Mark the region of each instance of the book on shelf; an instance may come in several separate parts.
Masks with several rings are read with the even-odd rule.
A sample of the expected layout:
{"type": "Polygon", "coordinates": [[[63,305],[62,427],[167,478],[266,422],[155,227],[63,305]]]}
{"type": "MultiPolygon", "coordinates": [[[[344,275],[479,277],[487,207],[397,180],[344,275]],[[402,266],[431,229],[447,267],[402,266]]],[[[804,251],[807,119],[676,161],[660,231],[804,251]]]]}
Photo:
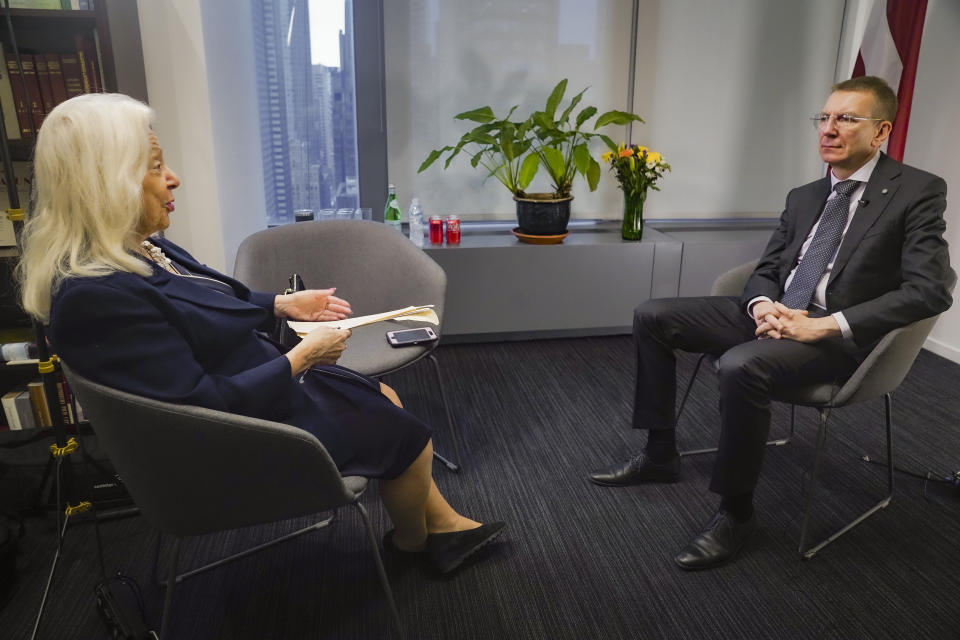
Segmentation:
{"type": "MultiPolygon", "coordinates": [[[[34,133],[33,124],[29,114],[29,103],[27,97],[25,85],[20,73],[20,69],[17,64],[15,56],[9,52],[5,52],[8,79],[12,92],[18,125],[21,138],[28,138],[33,137],[34,133]]],[[[22,56],[21,63],[23,63],[22,56]]]]}
{"type": "Polygon", "coordinates": [[[77,424],[77,404],[67,381],[65,377],[61,373],[57,382],[58,403],[64,424],[77,424]]]}
{"type": "Polygon", "coordinates": [[[17,108],[15,102],[11,83],[8,77],[8,68],[6,62],[6,55],[2,48],[0,48],[0,106],[3,112],[4,125],[7,133],[8,140],[17,140],[21,139],[20,126],[17,115],[17,108]]]}
{"type": "MultiPolygon", "coordinates": [[[[74,34],[74,47],[77,53],[61,54],[61,70],[68,98],[85,93],[98,93],[104,91],[104,82],[102,74],[102,65],[100,60],[98,40],[92,39],[81,34],[74,34]]],[[[96,32],[93,37],[97,37],[96,32]]]]}
{"type": "Polygon", "coordinates": [[[22,430],[37,428],[37,423],[34,416],[32,403],[30,393],[26,390],[22,390],[17,395],[15,400],[16,408],[22,430]]]}
{"type": "Polygon", "coordinates": [[[84,54],[87,72],[90,80],[90,93],[99,93],[103,92],[103,80],[101,71],[102,67],[98,54],[98,47],[95,40],[83,36],[79,44],[84,54]]]}
{"type": "Polygon", "coordinates": [[[98,93],[104,91],[104,82],[101,59],[97,40],[78,34],[74,36],[75,52],[61,54],[53,53],[20,53],[20,66],[11,50],[0,50],[0,102],[9,139],[31,138],[39,128],[45,115],[60,103],[69,98],[86,93],[98,93]]]}
{"type": "Polygon", "coordinates": [[[53,425],[44,385],[42,381],[28,382],[27,389],[29,394],[37,427],[50,427],[53,425]]]}
{"type": "Polygon", "coordinates": [[[7,424],[10,430],[21,430],[21,425],[16,406],[16,398],[20,391],[15,389],[7,392],[0,398],[6,418],[7,424]]]}
{"type": "Polygon", "coordinates": [[[84,93],[84,86],[79,63],[78,57],[76,53],[67,53],[60,56],[61,64],[61,71],[65,87],[66,97],[68,99],[84,93]]]}
{"type": "Polygon", "coordinates": [[[44,54],[53,98],[53,107],[67,99],[66,89],[61,68],[61,58],[59,54],[53,53],[44,54]]]}
{"type": "MultiPolygon", "coordinates": [[[[21,208],[24,208],[29,201],[32,185],[32,165],[28,162],[14,161],[13,165],[14,175],[21,208]]],[[[1,210],[0,213],[0,247],[12,247],[16,245],[16,241],[13,224],[1,210]]],[[[4,209],[10,206],[10,201],[8,196],[5,172],[0,171],[0,208],[4,209]]]]}
{"type": "Polygon", "coordinates": [[[76,402],[68,383],[61,373],[57,375],[57,402],[51,405],[43,381],[34,381],[11,389],[2,396],[3,410],[10,430],[19,430],[52,427],[53,421],[51,410],[58,410],[65,425],[77,424],[85,420],[82,410],[76,402]]]}
{"type": "MultiPolygon", "coordinates": [[[[74,43],[76,51],[77,68],[83,93],[98,93],[104,91],[104,85],[102,73],[102,65],[100,59],[98,41],[77,33],[74,37],[74,43]]],[[[66,69],[62,70],[66,75],[66,69]]]]}
{"type": "Polygon", "coordinates": [[[16,239],[14,226],[12,221],[10,221],[6,214],[0,212],[0,247],[16,247],[16,239]]]}
{"type": "Polygon", "coordinates": [[[33,55],[29,54],[21,54],[21,62],[23,74],[27,92],[27,96],[29,104],[29,113],[32,118],[33,128],[34,132],[38,130],[45,114],[41,97],[33,55]]]}
{"type": "Polygon", "coordinates": [[[52,426],[52,420],[45,390],[41,381],[27,383],[26,388],[19,386],[5,393],[2,398],[3,409],[10,430],[22,430],[52,426]]]}
{"type": "Polygon", "coordinates": [[[46,58],[45,54],[38,54],[33,56],[33,63],[35,68],[40,97],[44,115],[50,112],[54,106],[51,82],[46,58]]]}

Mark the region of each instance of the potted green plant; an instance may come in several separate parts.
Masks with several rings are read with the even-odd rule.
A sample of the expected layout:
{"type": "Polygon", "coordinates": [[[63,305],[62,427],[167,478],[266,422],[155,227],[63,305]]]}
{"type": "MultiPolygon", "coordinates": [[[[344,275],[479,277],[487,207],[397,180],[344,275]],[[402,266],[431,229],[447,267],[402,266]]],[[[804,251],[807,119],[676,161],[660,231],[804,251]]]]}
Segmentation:
{"type": "Polygon", "coordinates": [[[417,171],[421,173],[446,154],[444,169],[463,151],[469,152],[471,165],[485,169],[488,177],[494,177],[511,192],[517,204],[518,226],[522,232],[531,235],[560,235],[565,233],[569,218],[573,182],[578,174],[584,176],[591,191],[596,189],[601,173],[600,165],[589,150],[590,139],[599,135],[608,146],[616,147],[608,137],[594,132],[605,125],[624,125],[633,121],[643,122],[639,116],[618,110],[611,110],[598,116],[591,132],[583,129],[598,112],[595,106],[583,106],[574,117],[574,112],[580,104],[586,89],[574,96],[563,110],[558,113],[568,84],[565,78],[555,86],[548,98],[544,109],[532,112],[525,120],[513,119],[517,106],[512,107],[504,118],[497,118],[490,106],[486,106],[461,113],[454,118],[479,123],[476,127],[464,134],[456,144],[431,151],[417,171]],[[551,180],[553,191],[548,193],[526,193],[541,166],[551,180]]]}

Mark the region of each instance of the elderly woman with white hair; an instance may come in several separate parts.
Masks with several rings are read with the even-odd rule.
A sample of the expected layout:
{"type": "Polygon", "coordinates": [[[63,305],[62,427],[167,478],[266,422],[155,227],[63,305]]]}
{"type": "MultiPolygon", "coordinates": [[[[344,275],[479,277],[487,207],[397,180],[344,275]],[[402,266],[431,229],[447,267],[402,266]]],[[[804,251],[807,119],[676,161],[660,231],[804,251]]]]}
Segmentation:
{"type": "Polygon", "coordinates": [[[24,232],[20,272],[23,308],[48,325],[52,346],[78,373],[107,386],[168,402],[200,406],[294,425],[318,436],[343,474],[380,478],[382,499],[395,528],[384,537],[385,547],[398,554],[422,554],[437,570],[448,573],[501,532],[504,523],[481,524],[459,514],[445,501],[432,478],[432,442],[429,427],[403,409],[392,388],[336,364],[350,331],[318,328],[287,351],[260,333],[278,318],[312,321],[343,318],[351,312],[349,303],[333,295],[334,289],[301,291],[287,296],[253,292],[239,282],[202,265],[181,248],[155,235],[169,226],[179,179],[165,163],[158,138],[151,128],[152,110],[145,104],[120,94],[91,94],[67,100],[50,112],[38,133],[34,163],[35,202],[24,232]]]}

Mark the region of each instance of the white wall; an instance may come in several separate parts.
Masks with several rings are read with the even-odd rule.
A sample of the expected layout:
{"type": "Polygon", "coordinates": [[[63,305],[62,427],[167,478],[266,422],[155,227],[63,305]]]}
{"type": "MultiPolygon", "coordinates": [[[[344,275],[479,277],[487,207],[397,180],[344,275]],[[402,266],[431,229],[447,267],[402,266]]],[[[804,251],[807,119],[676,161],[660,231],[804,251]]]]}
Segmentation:
{"type": "MultiPolygon", "coordinates": [[[[948,184],[947,229],[945,236],[950,244],[952,267],[960,273],[960,192],[960,130],[958,123],[960,97],[960,3],[955,0],[929,0],[922,42],[904,161],[942,176],[948,184]]],[[[955,303],[940,319],[927,342],[927,348],[960,364],[960,304],[955,303]]],[[[954,292],[954,300],[960,299],[960,286],[954,292]]]]}
{"type": "Polygon", "coordinates": [[[642,0],[635,103],[647,122],[634,137],[636,142],[648,143],[666,156],[674,169],[663,182],[663,190],[648,199],[647,216],[654,218],[774,217],[780,215],[788,189],[820,177],[823,170],[809,116],[820,109],[832,83],[843,14],[843,3],[832,0],[793,2],[762,0],[727,0],[718,3],[699,0],[642,0]]]}
{"type": "Polygon", "coordinates": [[[201,3],[206,56],[207,78],[221,221],[225,273],[232,273],[236,251],[243,239],[252,233],[266,228],[267,222],[263,175],[262,152],[260,145],[260,125],[252,34],[252,11],[247,0],[205,0],[201,3]]]}
{"type": "Polygon", "coordinates": [[[148,94],[157,115],[155,126],[168,164],[179,174],[182,184],[175,194],[178,206],[166,235],[212,267],[231,272],[236,248],[244,236],[266,227],[251,36],[250,11],[246,3],[227,0],[163,0],[137,0],[148,94]]]}
{"type": "MultiPolygon", "coordinates": [[[[844,3],[828,0],[797,2],[761,0],[641,0],[634,109],[647,123],[634,126],[633,141],[661,151],[674,168],[647,202],[647,218],[766,217],[779,215],[788,188],[821,176],[822,169],[808,117],[820,108],[833,81],[844,3]]],[[[582,104],[594,104],[601,110],[625,108],[632,3],[625,0],[593,0],[581,4],[556,0],[491,0],[474,4],[431,0],[391,0],[385,3],[389,173],[403,197],[420,196],[428,212],[472,214],[512,218],[515,206],[504,188],[468,164],[469,156],[460,155],[446,172],[436,165],[420,176],[415,171],[431,149],[454,143],[472,124],[453,121],[455,113],[488,104],[500,115],[515,103],[524,108],[539,105],[557,80],[569,76],[572,91],[592,85],[582,104]]],[[[591,195],[582,180],[574,183],[574,216],[617,218],[623,203],[615,180],[606,169],[597,192],[591,195]]],[[[606,131],[615,141],[624,139],[623,127],[606,131]]]]}
{"type": "MultiPolygon", "coordinates": [[[[524,120],[533,110],[542,109],[551,90],[563,77],[569,80],[561,111],[577,93],[590,86],[573,115],[589,104],[598,107],[598,113],[626,108],[632,2],[621,0],[486,0],[482,2],[445,2],[441,0],[388,0],[384,2],[388,167],[389,180],[397,185],[399,198],[404,205],[414,196],[419,197],[426,213],[457,213],[469,219],[479,216],[516,217],[511,193],[481,168],[471,168],[469,153],[462,153],[445,172],[440,161],[421,175],[415,172],[431,150],[455,144],[462,134],[478,125],[468,121],[454,121],[454,114],[488,105],[502,118],[513,105],[519,105],[513,121],[524,120]]],[[[622,206],[619,194],[607,184],[591,194],[582,175],[574,181],[573,214],[588,218],[622,206]]],[[[549,191],[549,179],[542,168],[527,192],[549,191]]],[[[618,142],[625,138],[625,128],[610,126],[602,131],[618,142]]],[[[606,147],[597,139],[595,158],[606,147]]]]}

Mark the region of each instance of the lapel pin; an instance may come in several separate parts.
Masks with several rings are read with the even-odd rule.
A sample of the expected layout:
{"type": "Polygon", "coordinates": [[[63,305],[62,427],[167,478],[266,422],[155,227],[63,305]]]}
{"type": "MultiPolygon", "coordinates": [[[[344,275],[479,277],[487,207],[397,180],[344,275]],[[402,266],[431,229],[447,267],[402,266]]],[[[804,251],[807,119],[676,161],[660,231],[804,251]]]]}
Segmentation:
{"type": "Polygon", "coordinates": [[[888,189],[887,188],[883,188],[885,189],[882,189],[881,193],[885,195],[886,194],[888,193],[888,189]]]}

